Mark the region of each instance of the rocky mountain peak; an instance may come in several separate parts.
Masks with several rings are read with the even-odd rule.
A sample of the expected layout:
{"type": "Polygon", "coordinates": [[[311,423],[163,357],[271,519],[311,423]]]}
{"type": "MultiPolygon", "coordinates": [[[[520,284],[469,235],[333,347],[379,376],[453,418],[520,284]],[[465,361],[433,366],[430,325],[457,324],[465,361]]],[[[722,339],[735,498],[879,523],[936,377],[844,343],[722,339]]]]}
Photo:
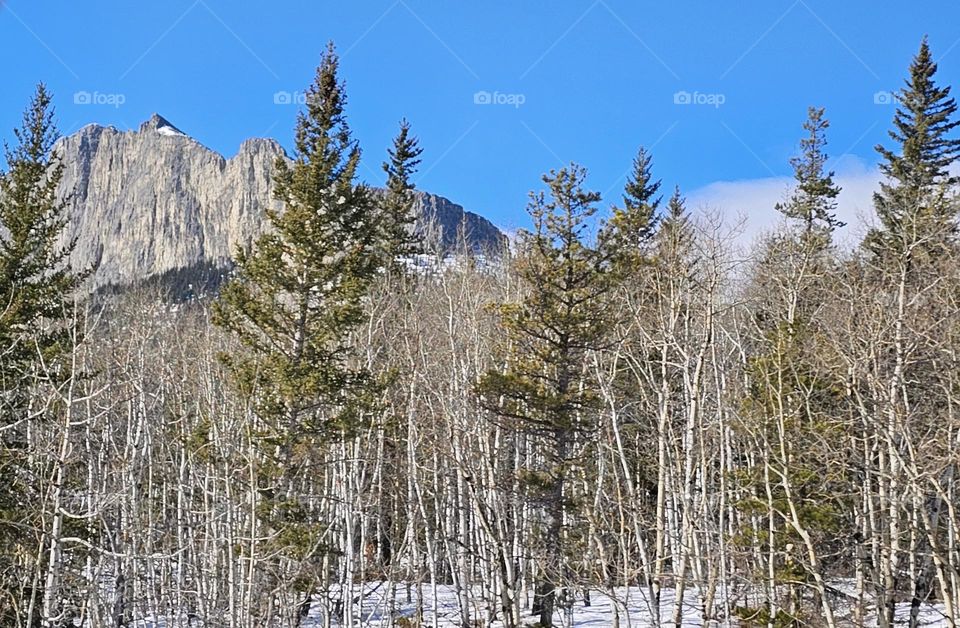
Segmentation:
{"type": "MultiPolygon", "coordinates": [[[[247,248],[267,227],[266,210],[283,208],[273,197],[273,172],[277,159],[288,157],[280,144],[272,139],[255,138],[244,142],[235,156],[227,159],[184,133],[157,113],[133,132],[93,124],[59,140],[56,147],[65,171],[58,192],[66,201],[70,219],[63,238],[77,242],[70,262],[76,269],[94,269],[91,288],[128,284],[194,267],[228,268],[238,248],[247,248]],[[179,137],[189,141],[170,141],[179,137]]],[[[494,249],[503,243],[503,234],[488,221],[443,198],[421,192],[417,196],[419,214],[440,226],[444,243],[453,244],[462,225],[469,243],[478,248],[494,249]]]]}
{"type": "Polygon", "coordinates": [[[139,133],[156,132],[162,135],[175,136],[187,136],[183,132],[158,113],[154,113],[148,120],[141,124],[139,129],[139,133]]]}

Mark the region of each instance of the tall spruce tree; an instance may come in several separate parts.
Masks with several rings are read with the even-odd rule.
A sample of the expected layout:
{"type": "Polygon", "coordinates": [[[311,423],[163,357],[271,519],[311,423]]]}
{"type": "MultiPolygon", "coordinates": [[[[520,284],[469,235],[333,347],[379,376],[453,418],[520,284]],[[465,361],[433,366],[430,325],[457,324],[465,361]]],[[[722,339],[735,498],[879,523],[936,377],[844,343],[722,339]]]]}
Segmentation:
{"type": "Polygon", "coordinates": [[[765,511],[767,566],[773,585],[767,592],[764,607],[743,607],[740,614],[773,624],[821,623],[834,626],[833,610],[825,594],[825,546],[841,544],[843,538],[834,531],[854,525],[843,518],[851,506],[840,497],[851,489],[844,483],[849,480],[842,465],[823,473],[825,452],[821,444],[834,436],[839,386],[823,367],[821,342],[824,287],[834,262],[829,252],[834,230],[844,224],[835,215],[840,190],[825,167],[827,161],[825,132],[829,125],[823,109],[810,107],[804,127],[808,135],[801,140],[801,154],[791,159],[796,185],[788,201],[775,208],[792,221],[788,227],[761,242],[749,292],[755,334],[750,345],[744,372],[749,384],[741,401],[741,434],[765,444],[764,465],[736,479],[748,493],[765,496],[767,502],[746,500],[737,506],[751,518],[765,511]],[[778,481],[771,483],[769,477],[771,468],[778,481]]]}
{"type": "Polygon", "coordinates": [[[39,324],[43,321],[54,321],[63,317],[63,305],[80,280],[67,263],[74,244],[61,245],[61,237],[67,222],[66,202],[57,198],[57,190],[63,175],[63,166],[52,149],[59,136],[55,125],[52,98],[45,85],[40,84],[23,116],[22,126],[14,131],[17,143],[13,148],[4,145],[8,171],[0,174],[0,297],[4,303],[0,315],[0,387],[9,393],[3,397],[5,403],[17,403],[25,377],[33,377],[32,365],[62,348],[63,334],[59,327],[39,324]]]}
{"type": "Polygon", "coordinates": [[[931,491],[919,508],[907,502],[899,491],[903,478],[899,458],[905,444],[927,431],[927,421],[934,425],[947,420],[943,408],[950,408],[949,396],[928,383],[937,381],[938,369],[926,321],[956,321],[955,309],[926,294],[952,272],[957,250],[957,178],[949,172],[960,156],[960,140],[951,137],[960,123],[956,119],[957,105],[949,86],[939,87],[935,80],[937,68],[925,37],[911,64],[905,86],[900,91],[890,136],[897,145],[892,149],[876,146],[882,158],[880,168],[886,179],[873,200],[881,225],[869,233],[864,245],[873,255],[870,279],[871,289],[891,299],[890,318],[884,321],[890,330],[872,376],[884,383],[884,392],[876,397],[877,413],[887,421],[876,433],[887,448],[887,455],[876,462],[881,495],[879,510],[884,513],[877,532],[883,540],[873,543],[877,574],[874,584],[879,626],[894,626],[897,602],[908,586],[913,590],[911,625],[915,625],[920,606],[927,597],[934,567],[926,547],[929,539],[937,537],[938,531],[932,528],[916,542],[907,539],[907,532],[917,520],[936,520],[934,513],[942,508],[942,501],[931,491]],[[925,556],[905,570],[906,548],[925,556]]]}
{"type": "Polygon", "coordinates": [[[293,165],[281,158],[276,162],[275,198],[283,202],[283,209],[267,211],[272,230],[259,238],[251,252],[237,251],[236,276],[225,287],[215,307],[215,322],[235,333],[252,352],[229,360],[244,384],[259,384],[258,411],[264,416],[282,421],[277,427],[290,437],[302,432],[335,435],[350,427],[349,400],[367,379],[366,372],[349,367],[350,334],[364,319],[363,300],[381,262],[377,207],[368,187],[354,182],[361,152],[351,135],[344,113],[346,95],[337,75],[339,60],[331,43],[307,93],[306,110],[298,115],[293,165]]]}
{"type": "Polygon", "coordinates": [[[794,192],[786,203],[776,204],[776,209],[788,218],[797,220],[802,224],[804,240],[816,240],[829,242],[832,231],[846,224],[836,218],[837,198],[841,190],[834,182],[834,172],[825,170],[828,157],[825,149],[827,144],[826,131],[829,127],[829,122],[824,116],[824,108],[809,107],[808,117],[803,126],[808,135],[800,141],[801,155],[791,158],[790,163],[793,168],[796,185],[794,192]]]}
{"type": "Polygon", "coordinates": [[[675,186],[674,190],[668,202],[666,214],[663,218],[656,240],[659,257],[673,257],[679,255],[688,248],[693,236],[689,216],[686,209],[686,202],[681,193],[679,186],[675,186]]]}
{"type": "Polygon", "coordinates": [[[578,461],[597,424],[598,395],[592,379],[584,372],[587,353],[604,345],[610,325],[605,296],[610,287],[608,264],[604,251],[588,242],[589,219],[595,214],[600,195],[583,189],[586,171],[575,164],[543,177],[550,195],[532,194],[528,209],[534,224],[534,232],[520,232],[515,269],[526,291],[521,302],[500,304],[499,311],[507,344],[504,370],[489,370],[477,385],[482,404],[493,413],[522,433],[528,434],[538,445],[538,465],[525,471],[525,487],[540,516],[540,573],[535,602],[542,626],[551,626],[558,594],[568,577],[567,557],[571,526],[576,516],[571,507],[570,481],[575,475],[578,461]]]}
{"type": "Polygon", "coordinates": [[[404,118],[400,123],[398,135],[394,138],[393,145],[388,151],[389,160],[381,165],[388,177],[383,207],[384,212],[383,219],[388,260],[394,262],[398,258],[417,254],[422,251],[420,241],[415,231],[414,196],[415,185],[411,179],[421,162],[420,157],[422,150],[416,137],[410,134],[410,123],[404,118]]]}
{"type": "Polygon", "coordinates": [[[321,524],[311,512],[317,500],[300,494],[329,441],[350,434],[365,416],[374,386],[369,371],[355,363],[351,333],[365,320],[364,301],[372,280],[383,263],[383,244],[376,199],[366,186],[355,182],[361,151],[351,134],[344,112],[346,97],[338,75],[338,56],[330,43],[307,93],[305,110],[298,115],[292,166],[281,157],[276,163],[275,196],[284,205],[280,211],[268,211],[271,229],[257,240],[251,252],[237,251],[235,277],[226,285],[214,307],[214,322],[237,335],[247,351],[223,358],[255,410],[264,459],[259,489],[263,516],[279,546],[272,550],[299,565],[288,578],[297,582],[303,595],[322,578],[318,556],[321,524]]]}
{"type": "Polygon", "coordinates": [[[658,212],[663,198],[657,194],[661,186],[661,180],[654,180],[652,173],[652,155],[642,146],[633,161],[632,169],[624,189],[622,207],[614,207],[611,217],[602,236],[611,250],[617,251],[620,263],[627,266],[633,266],[638,256],[642,257],[646,252],[646,248],[655,232],[660,219],[658,212]]]}
{"type": "Polygon", "coordinates": [[[958,107],[947,86],[939,87],[934,80],[937,68],[925,36],[909,68],[910,75],[897,97],[898,103],[890,136],[898,146],[895,150],[879,145],[875,148],[883,159],[879,168],[887,179],[874,196],[874,204],[882,226],[868,235],[866,244],[874,253],[891,252],[913,255],[915,247],[932,255],[955,234],[957,208],[952,193],[957,180],[947,171],[960,155],[960,140],[948,137],[960,122],[953,119],[958,107]]]}
{"type": "Polygon", "coordinates": [[[58,357],[68,350],[69,335],[63,324],[65,307],[82,278],[73,272],[68,263],[73,243],[62,244],[62,234],[68,218],[64,203],[56,193],[64,171],[53,148],[58,137],[50,92],[40,83],[15,134],[16,146],[5,146],[6,172],[0,171],[0,348],[0,625],[22,625],[28,608],[39,603],[38,581],[29,578],[37,549],[37,530],[41,528],[42,515],[35,506],[40,502],[30,464],[37,464],[36,452],[29,451],[28,430],[30,424],[44,420],[48,411],[38,410],[45,405],[33,400],[43,382],[66,376],[58,357]]]}

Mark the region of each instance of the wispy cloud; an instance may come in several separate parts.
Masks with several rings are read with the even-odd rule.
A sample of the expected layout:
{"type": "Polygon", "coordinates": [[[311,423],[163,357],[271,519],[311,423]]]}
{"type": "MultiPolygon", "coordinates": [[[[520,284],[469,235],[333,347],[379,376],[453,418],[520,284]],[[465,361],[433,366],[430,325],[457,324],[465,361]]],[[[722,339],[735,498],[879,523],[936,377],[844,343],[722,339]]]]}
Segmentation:
{"type": "MultiPolygon", "coordinates": [[[[732,223],[744,218],[742,240],[747,242],[776,226],[782,216],[773,208],[777,203],[786,200],[794,183],[791,177],[766,177],[762,178],[725,181],[718,181],[693,190],[687,193],[687,206],[695,211],[707,209],[719,211],[732,223]]],[[[847,155],[837,158],[830,166],[836,173],[835,180],[842,189],[838,202],[837,217],[848,224],[836,234],[839,242],[852,242],[862,236],[868,223],[873,220],[872,195],[878,188],[881,176],[876,166],[868,165],[856,156],[847,155]]]]}

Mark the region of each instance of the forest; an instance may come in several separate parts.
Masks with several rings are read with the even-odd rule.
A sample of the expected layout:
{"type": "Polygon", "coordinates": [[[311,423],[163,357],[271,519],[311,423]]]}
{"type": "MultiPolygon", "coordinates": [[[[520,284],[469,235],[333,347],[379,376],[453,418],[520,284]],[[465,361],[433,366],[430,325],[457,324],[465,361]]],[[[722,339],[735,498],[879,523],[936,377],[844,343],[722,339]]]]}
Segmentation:
{"type": "Polygon", "coordinates": [[[688,208],[681,189],[661,185],[651,152],[639,147],[626,187],[612,199],[591,190],[586,169],[575,163],[546,173],[526,202],[530,225],[500,250],[446,249],[412,210],[413,178],[423,152],[412,127],[404,121],[385,157],[386,190],[375,190],[359,180],[360,149],[348,125],[345,86],[333,44],[327,48],[297,118],[293,159],[276,163],[270,230],[242,251],[216,291],[173,300],[155,283],[101,294],[84,287],[92,269],[71,267],[64,200],[55,193],[62,174],[52,96],[42,83],[28,104],[0,178],[0,626],[33,627],[572,626],[587,608],[609,609],[592,626],[957,626],[960,613],[960,301],[957,106],[924,39],[898,93],[888,142],[876,148],[883,181],[874,197],[875,220],[854,245],[835,243],[839,187],[828,165],[828,117],[818,106],[798,126],[793,186],[774,208],[778,225],[748,244],[738,237],[737,222],[708,208],[688,208]]]}

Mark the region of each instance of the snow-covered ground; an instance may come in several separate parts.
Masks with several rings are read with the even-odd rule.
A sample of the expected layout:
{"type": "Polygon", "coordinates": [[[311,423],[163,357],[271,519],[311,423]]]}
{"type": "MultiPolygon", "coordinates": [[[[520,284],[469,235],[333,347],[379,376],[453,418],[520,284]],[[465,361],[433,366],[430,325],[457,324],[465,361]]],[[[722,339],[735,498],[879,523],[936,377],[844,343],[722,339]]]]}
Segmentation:
{"type": "MultiPolygon", "coordinates": [[[[638,628],[652,625],[650,607],[645,596],[638,588],[620,588],[615,590],[614,597],[597,591],[590,591],[590,606],[585,606],[582,595],[578,595],[570,612],[558,611],[555,616],[555,625],[560,626],[591,627],[601,628],[613,626],[615,612],[619,616],[621,628],[638,628]]],[[[456,590],[449,586],[438,586],[435,604],[431,586],[424,584],[424,626],[457,627],[463,626],[456,590]]],[[[391,626],[386,609],[386,590],[372,584],[357,619],[360,626],[391,626]]],[[[698,627],[704,624],[699,619],[697,596],[693,594],[685,597],[683,626],[698,627]]],[[[476,621],[476,625],[492,628],[500,628],[503,624],[499,621],[488,623],[488,613],[479,600],[471,599],[473,606],[470,619],[476,621]]],[[[406,602],[405,587],[399,587],[398,594],[399,615],[414,618],[415,604],[406,602]]],[[[673,591],[663,590],[661,600],[662,616],[665,621],[670,620],[675,597],[673,591]]],[[[526,612],[523,617],[524,623],[534,624],[538,619],[526,612]]],[[[319,608],[315,607],[312,614],[319,621],[319,608]]]]}
{"type": "MultiPolygon", "coordinates": [[[[388,586],[384,583],[369,583],[364,585],[362,598],[358,587],[354,597],[354,627],[383,628],[401,626],[424,628],[459,628],[463,625],[456,590],[451,586],[438,584],[435,597],[430,583],[423,584],[423,624],[416,623],[416,589],[412,587],[409,602],[406,585],[397,585],[395,614],[392,621],[388,600],[388,586]]],[[[591,605],[586,607],[580,594],[569,612],[558,611],[555,616],[555,626],[567,628],[609,628],[614,626],[614,617],[618,616],[620,628],[644,628],[655,625],[647,596],[641,588],[616,588],[612,595],[596,590],[591,591],[591,605]]],[[[693,590],[684,595],[682,626],[686,628],[721,628],[742,626],[737,620],[703,622],[700,613],[700,604],[697,591],[693,590]]],[[[137,628],[200,628],[205,624],[199,617],[140,618],[132,623],[137,628]]],[[[921,609],[919,625],[929,628],[945,628],[950,625],[943,614],[943,606],[927,605],[921,609]]],[[[470,625],[479,628],[502,628],[502,621],[488,622],[489,614],[478,598],[471,598],[470,625]]],[[[671,626],[675,592],[665,588],[661,595],[661,618],[663,626],[671,626]]],[[[318,628],[324,625],[322,603],[317,599],[303,628],[318,628]]],[[[852,619],[852,607],[838,603],[835,608],[838,626],[857,626],[852,619]]],[[[897,625],[909,625],[910,604],[900,604],[897,609],[897,625]]],[[[538,619],[527,612],[521,617],[523,626],[534,626],[538,619]]],[[[868,615],[863,626],[876,626],[875,616],[868,615]]],[[[329,626],[343,626],[334,612],[329,626]]]]}
{"type": "MultiPolygon", "coordinates": [[[[585,606],[582,596],[578,596],[570,612],[557,611],[554,625],[575,628],[600,628],[613,626],[615,613],[619,618],[620,628],[641,628],[654,625],[652,611],[645,591],[639,588],[617,588],[612,595],[596,590],[590,592],[591,605],[585,606]]],[[[463,625],[456,592],[453,587],[438,585],[435,601],[431,585],[423,584],[425,626],[435,626],[439,628],[458,628],[463,625]]],[[[390,621],[387,599],[387,587],[380,583],[372,583],[364,587],[365,595],[356,605],[355,626],[383,627],[399,625],[390,621]]],[[[691,590],[684,594],[682,627],[720,628],[726,626],[739,626],[738,621],[704,623],[700,614],[700,604],[697,590],[691,590]]],[[[920,625],[932,628],[944,628],[948,625],[941,606],[929,605],[921,608],[920,625]]],[[[406,617],[412,620],[415,614],[415,603],[407,601],[405,585],[399,585],[397,592],[397,618],[406,617]]],[[[478,600],[472,598],[473,606],[471,617],[477,627],[501,628],[502,622],[487,623],[488,613],[478,600]]],[[[671,625],[675,594],[674,590],[664,589],[661,595],[661,618],[664,625],[671,625]]],[[[853,626],[852,609],[844,607],[838,603],[836,610],[838,623],[844,626],[853,626]]],[[[897,624],[908,625],[910,611],[909,604],[900,604],[897,610],[897,624]]],[[[322,612],[320,605],[314,605],[311,614],[312,625],[320,627],[322,612]]],[[[527,613],[523,618],[525,624],[534,625],[537,619],[527,613]]],[[[876,626],[875,617],[868,617],[865,626],[876,626]]],[[[341,625],[334,620],[331,625],[341,625]]]]}

